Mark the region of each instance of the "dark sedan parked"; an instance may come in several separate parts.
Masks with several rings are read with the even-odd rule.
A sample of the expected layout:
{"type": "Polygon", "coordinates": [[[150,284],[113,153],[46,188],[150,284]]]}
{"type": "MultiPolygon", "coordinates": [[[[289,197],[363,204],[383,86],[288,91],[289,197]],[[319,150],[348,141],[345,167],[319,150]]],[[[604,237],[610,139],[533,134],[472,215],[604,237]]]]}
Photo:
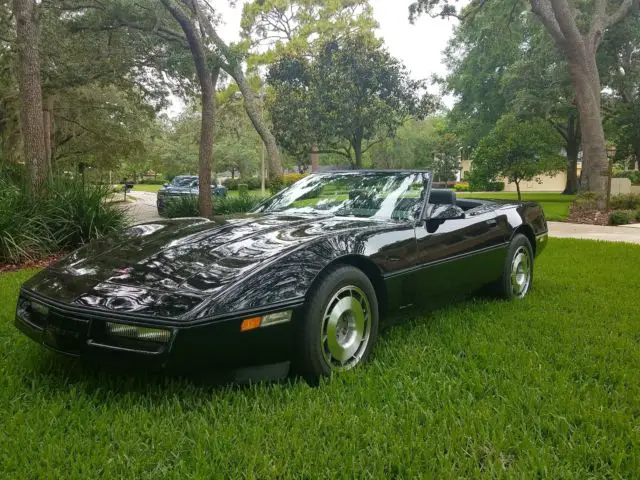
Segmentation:
{"type": "MultiPolygon", "coordinates": [[[[170,184],[166,184],[157,192],[157,207],[159,215],[163,216],[166,212],[167,204],[173,199],[186,196],[197,196],[199,192],[199,176],[183,176],[175,176],[170,184]]],[[[220,185],[212,185],[212,196],[227,197],[227,188],[220,185]]]]}
{"type": "Polygon", "coordinates": [[[307,379],[314,381],[333,372],[350,369],[369,359],[376,342],[380,323],[386,314],[412,305],[429,304],[433,299],[490,286],[500,296],[514,300],[524,297],[532,286],[534,259],[546,246],[547,226],[541,207],[535,203],[458,199],[453,191],[431,190],[431,174],[417,171],[358,171],[311,175],[282,191],[242,217],[215,222],[199,218],[158,221],[133,227],[123,236],[104,239],[85,246],[33,277],[23,286],[17,307],[16,324],[24,333],[45,346],[63,354],[151,365],[168,369],[242,367],[291,361],[307,379]]]}

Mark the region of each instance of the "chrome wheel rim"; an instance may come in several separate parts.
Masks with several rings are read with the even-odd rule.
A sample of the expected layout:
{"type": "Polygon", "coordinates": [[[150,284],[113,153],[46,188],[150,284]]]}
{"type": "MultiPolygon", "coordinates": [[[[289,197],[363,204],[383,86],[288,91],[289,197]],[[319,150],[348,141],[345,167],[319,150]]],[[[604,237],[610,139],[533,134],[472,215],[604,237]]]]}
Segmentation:
{"type": "Polygon", "coordinates": [[[521,245],[516,251],[513,258],[511,270],[511,285],[513,296],[520,298],[526,295],[530,286],[531,280],[531,257],[529,249],[521,245]]]}
{"type": "Polygon", "coordinates": [[[354,367],[360,362],[369,342],[371,327],[371,310],[369,301],[365,293],[359,288],[351,284],[338,290],[331,298],[324,313],[322,326],[321,347],[324,360],[331,369],[340,371],[349,369],[354,367]]]}

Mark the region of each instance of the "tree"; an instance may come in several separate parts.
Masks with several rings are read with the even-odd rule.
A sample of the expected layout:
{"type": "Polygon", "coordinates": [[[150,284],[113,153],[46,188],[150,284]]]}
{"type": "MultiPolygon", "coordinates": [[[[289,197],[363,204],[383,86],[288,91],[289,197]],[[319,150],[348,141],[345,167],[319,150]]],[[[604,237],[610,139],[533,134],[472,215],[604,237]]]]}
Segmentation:
{"type": "Polygon", "coordinates": [[[34,0],[14,0],[13,9],[16,19],[16,39],[18,63],[18,76],[20,96],[20,118],[25,158],[28,165],[29,177],[28,185],[31,191],[35,193],[44,181],[48,172],[45,165],[46,155],[44,136],[43,111],[40,65],[38,24],[36,4],[34,0]]]}
{"type": "MultiPolygon", "coordinates": [[[[515,15],[512,4],[500,2],[490,2],[472,16],[462,18],[447,48],[445,55],[450,72],[445,79],[440,80],[446,93],[455,95],[458,100],[450,113],[451,128],[461,139],[462,144],[473,149],[483,137],[488,134],[502,115],[510,111],[522,119],[542,118],[550,122],[564,142],[567,155],[567,181],[564,193],[575,193],[578,188],[577,165],[580,146],[580,128],[574,99],[575,94],[566,64],[541,25],[529,11],[515,15]]],[[[525,2],[521,1],[517,11],[525,10],[525,2]]]]}
{"type": "MultiPolygon", "coordinates": [[[[614,27],[628,15],[633,7],[638,8],[638,0],[624,0],[620,2],[611,0],[597,0],[588,3],[566,0],[529,0],[531,9],[538,17],[567,61],[572,80],[576,93],[576,102],[579,113],[583,151],[583,187],[593,192],[605,193],[605,181],[601,174],[606,168],[607,162],[605,142],[601,113],[601,84],[596,59],[596,53],[605,36],[606,32],[614,27]]],[[[432,15],[465,17],[483,6],[489,0],[476,0],[462,13],[457,12],[456,0],[419,0],[410,6],[410,19],[424,12],[432,15]]]]}
{"type": "Polygon", "coordinates": [[[259,0],[245,3],[241,19],[242,36],[250,53],[249,64],[270,64],[284,55],[304,55],[311,56],[317,50],[317,46],[328,39],[357,35],[368,35],[373,38],[373,32],[378,26],[373,15],[373,9],[367,0],[259,0]]]}
{"type": "Polygon", "coordinates": [[[520,184],[523,180],[530,181],[543,174],[555,174],[562,168],[564,160],[559,154],[561,147],[561,142],[549,124],[541,119],[537,119],[526,121],[518,121],[513,115],[504,115],[498,122],[492,132],[481,140],[473,156],[472,171],[474,175],[479,175],[492,180],[499,176],[507,179],[516,185],[519,200],[521,199],[520,184]]]}
{"type": "Polygon", "coordinates": [[[273,93],[267,104],[277,138],[281,145],[293,155],[309,154],[314,144],[320,145],[320,153],[333,153],[343,156],[354,168],[361,168],[364,153],[374,145],[395,134],[396,130],[411,116],[422,117],[433,108],[433,99],[427,95],[420,97],[423,86],[422,82],[410,79],[405,67],[380,45],[360,36],[327,41],[319,46],[319,51],[313,60],[300,56],[285,56],[270,67],[267,79],[273,93]]]}

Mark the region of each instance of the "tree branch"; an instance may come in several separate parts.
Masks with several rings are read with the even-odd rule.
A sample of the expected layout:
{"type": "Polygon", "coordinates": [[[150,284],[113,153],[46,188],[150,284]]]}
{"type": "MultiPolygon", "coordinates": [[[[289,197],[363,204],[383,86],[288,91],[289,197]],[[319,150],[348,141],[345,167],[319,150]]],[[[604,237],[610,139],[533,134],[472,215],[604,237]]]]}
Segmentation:
{"type": "Polygon", "coordinates": [[[549,32],[559,47],[564,48],[566,43],[566,39],[559,26],[551,7],[549,0],[530,0],[532,12],[538,16],[545,27],[549,32]]]}
{"type": "Polygon", "coordinates": [[[638,0],[624,0],[616,12],[612,15],[608,17],[606,23],[605,27],[609,28],[614,26],[621,21],[627,16],[631,9],[635,3],[637,8],[638,4],[638,0]]]}

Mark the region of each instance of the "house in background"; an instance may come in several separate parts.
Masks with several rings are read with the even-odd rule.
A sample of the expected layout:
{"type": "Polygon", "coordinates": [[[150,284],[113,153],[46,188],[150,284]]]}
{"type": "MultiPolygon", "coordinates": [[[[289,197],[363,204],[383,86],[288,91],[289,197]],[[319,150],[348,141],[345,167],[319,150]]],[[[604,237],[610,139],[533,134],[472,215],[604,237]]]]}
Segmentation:
{"type": "MultiPolygon", "coordinates": [[[[566,171],[559,171],[555,176],[541,175],[532,181],[525,181],[521,182],[520,187],[521,192],[561,192],[565,190],[567,175],[566,171]]],[[[472,159],[465,159],[461,161],[461,168],[457,176],[459,181],[464,181],[472,168],[472,159]]],[[[505,185],[504,191],[509,192],[517,192],[515,184],[507,181],[506,179],[502,179],[505,185]]],[[[578,160],[578,176],[580,175],[582,162],[578,160]]]]}

